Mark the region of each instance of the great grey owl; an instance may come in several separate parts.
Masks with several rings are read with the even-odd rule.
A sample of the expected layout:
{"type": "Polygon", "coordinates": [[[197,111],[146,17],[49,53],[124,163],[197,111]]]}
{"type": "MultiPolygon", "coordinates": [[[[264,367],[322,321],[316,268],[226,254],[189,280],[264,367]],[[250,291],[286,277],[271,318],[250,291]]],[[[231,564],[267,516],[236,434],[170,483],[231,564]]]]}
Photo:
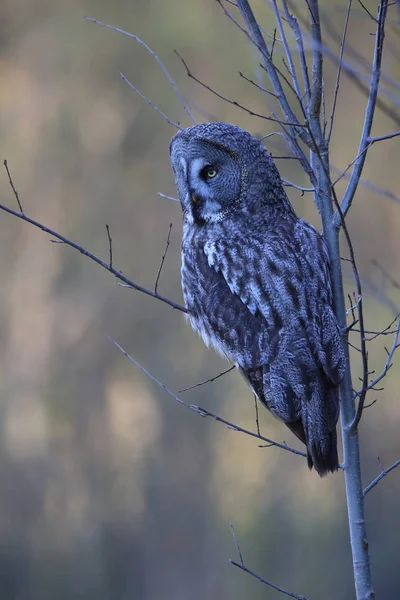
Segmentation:
{"type": "Polygon", "coordinates": [[[269,153],[257,139],[243,129],[223,122],[196,125],[180,131],[173,138],[170,145],[171,160],[183,213],[182,268],[182,289],[191,325],[201,336],[206,344],[210,344],[237,367],[259,400],[306,445],[308,465],[322,476],[338,469],[336,425],[339,411],[338,387],[344,373],[345,361],[340,332],[333,309],[329,261],[324,241],[312,225],[297,217],[285,193],[279,173],[269,153]]]}

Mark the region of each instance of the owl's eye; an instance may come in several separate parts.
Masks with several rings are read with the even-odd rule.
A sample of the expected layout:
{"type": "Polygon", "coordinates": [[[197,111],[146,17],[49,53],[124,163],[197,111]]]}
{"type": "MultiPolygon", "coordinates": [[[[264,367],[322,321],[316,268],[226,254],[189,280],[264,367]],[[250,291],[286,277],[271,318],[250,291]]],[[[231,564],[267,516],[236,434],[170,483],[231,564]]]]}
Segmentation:
{"type": "Polygon", "coordinates": [[[216,168],[211,165],[207,165],[202,169],[201,174],[201,176],[206,180],[215,178],[218,172],[216,168]]]}

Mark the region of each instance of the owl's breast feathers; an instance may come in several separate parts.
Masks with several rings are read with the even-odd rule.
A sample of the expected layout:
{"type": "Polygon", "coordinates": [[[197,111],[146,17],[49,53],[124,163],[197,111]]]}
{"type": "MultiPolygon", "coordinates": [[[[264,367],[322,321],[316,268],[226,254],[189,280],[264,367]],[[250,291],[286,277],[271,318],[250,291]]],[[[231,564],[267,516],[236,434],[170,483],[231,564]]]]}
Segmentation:
{"type": "Polygon", "coordinates": [[[242,222],[234,226],[228,222],[201,227],[184,226],[182,253],[182,287],[192,327],[199,332],[207,344],[211,344],[222,354],[235,363],[260,400],[278,417],[282,419],[303,442],[307,444],[309,466],[313,465],[321,475],[338,467],[336,444],[336,424],[338,416],[338,386],[344,374],[345,362],[340,333],[333,310],[329,264],[325,245],[320,235],[310,224],[293,216],[262,223],[258,214],[258,222],[242,222]]]}

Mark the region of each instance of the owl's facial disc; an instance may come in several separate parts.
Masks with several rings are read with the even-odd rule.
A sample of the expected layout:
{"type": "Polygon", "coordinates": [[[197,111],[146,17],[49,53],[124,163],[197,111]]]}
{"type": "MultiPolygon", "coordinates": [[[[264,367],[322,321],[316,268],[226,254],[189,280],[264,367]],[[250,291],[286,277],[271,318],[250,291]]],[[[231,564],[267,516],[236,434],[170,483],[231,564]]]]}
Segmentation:
{"type": "Polygon", "coordinates": [[[171,159],[177,186],[183,210],[186,217],[190,222],[202,223],[221,220],[229,211],[233,204],[237,203],[240,198],[241,186],[241,176],[240,167],[235,157],[229,151],[206,140],[200,139],[196,139],[186,142],[180,141],[171,148],[171,159]]]}

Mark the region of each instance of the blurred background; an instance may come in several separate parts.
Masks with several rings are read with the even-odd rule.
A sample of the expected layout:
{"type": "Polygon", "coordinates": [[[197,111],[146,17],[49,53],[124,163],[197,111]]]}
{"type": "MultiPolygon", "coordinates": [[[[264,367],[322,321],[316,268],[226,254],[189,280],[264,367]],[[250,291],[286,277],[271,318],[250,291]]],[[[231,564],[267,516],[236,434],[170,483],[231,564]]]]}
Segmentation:
{"type": "MultiPolygon", "coordinates": [[[[228,524],[231,518],[248,567],[285,588],[313,598],[344,600],[354,597],[343,476],[339,474],[320,480],[302,458],[275,448],[259,448],[257,441],[184,409],[151,382],[106,338],[112,337],[173,391],[216,375],[228,366],[192,332],[179,312],[140,293],[120,287],[110,274],[69,247],[53,243],[48,235],[0,211],[0,596],[6,600],[71,599],[121,600],[279,598],[278,594],[227,563],[238,556],[228,524]]],[[[114,266],[143,287],[153,288],[171,222],[171,244],[160,279],[159,293],[180,302],[180,205],[157,194],[175,195],[167,147],[175,130],[118,77],[119,70],[171,118],[186,126],[190,123],[168,81],[152,57],[132,39],[84,20],[85,14],[137,34],[159,54],[199,120],[219,119],[236,123],[261,136],[274,131],[273,124],[251,116],[221,101],[188,78],[173,49],[181,53],[196,76],[218,91],[265,115],[276,109],[260,91],[239,76],[238,71],[269,88],[246,39],[225,16],[215,1],[3,0],[0,5],[0,123],[2,158],[7,158],[25,212],[108,260],[107,223],[113,240],[114,266]]],[[[359,188],[348,222],[366,291],[367,329],[383,329],[393,318],[400,296],[373,261],[377,260],[395,279],[400,280],[399,138],[373,145],[363,174],[366,180],[391,192],[391,198],[372,190],[370,183],[359,188]]],[[[366,507],[375,588],[379,598],[395,598],[400,588],[398,549],[400,470],[390,474],[367,496],[366,507]]],[[[373,406],[366,411],[360,426],[364,485],[400,456],[399,407],[400,355],[373,406]]],[[[246,428],[255,429],[254,398],[235,372],[215,382],[181,395],[185,400],[202,406],[246,428]]],[[[352,79],[343,74],[331,147],[331,164],[342,171],[356,155],[366,99],[352,79]]],[[[360,56],[347,52],[346,59],[367,83],[368,71],[361,60],[372,57],[374,23],[358,3],[349,24],[349,42],[360,56]]],[[[327,46],[337,53],[347,2],[321,2],[327,46]]],[[[392,5],[388,23],[385,73],[399,82],[398,14],[392,5]]],[[[373,131],[378,136],[398,129],[398,90],[385,83],[391,94],[382,97],[395,114],[393,118],[378,110],[373,131]]],[[[262,434],[299,447],[288,430],[260,408],[262,434]]],[[[290,188],[288,192],[298,213],[320,227],[312,196],[290,188]]],[[[309,185],[296,160],[276,159],[282,175],[304,187],[309,185]]],[[[381,371],[391,337],[370,344],[371,367],[381,371]]],[[[326,99],[330,107],[336,78],[337,63],[325,59],[326,99]]],[[[261,22],[271,35],[275,25],[268,3],[253,2],[261,22]]],[[[0,178],[1,203],[17,208],[4,170],[0,178]]],[[[277,135],[265,141],[274,156],[290,155],[282,140],[277,135]]],[[[347,291],[351,294],[355,286],[346,270],[347,291]]],[[[376,1],[365,3],[375,15],[376,1]]],[[[355,386],[360,372],[354,360],[355,386]]],[[[277,61],[282,49],[276,44],[277,61]]]]}

